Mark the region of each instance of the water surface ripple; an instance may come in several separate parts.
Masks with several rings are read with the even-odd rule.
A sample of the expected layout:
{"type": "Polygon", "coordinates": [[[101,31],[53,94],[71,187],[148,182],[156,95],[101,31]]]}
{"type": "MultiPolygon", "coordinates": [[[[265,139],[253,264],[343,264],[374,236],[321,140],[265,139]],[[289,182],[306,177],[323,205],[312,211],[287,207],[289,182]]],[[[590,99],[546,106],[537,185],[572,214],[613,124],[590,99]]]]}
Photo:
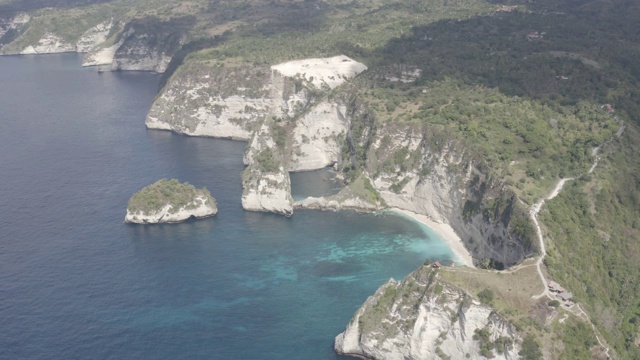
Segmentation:
{"type": "MultiPolygon", "coordinates": [[[[240,201],[243,142],[186,137],[144,128],[144,118],[158,88],[158,75],[134,72],[97,74],[95,69],[81,68],[78,55],[0,57],[0,320],[0,359],[337,359],[331,344],[362,302],[390,277],[402,278],[428,258],[451,259],[451,252],[444,244],[415,223],[393,215],[379,216],[345,213],[297,212],[292,218],[242,211],[240,201]],[[175,178],[208,188],[218,200],[219,214],[214,218],[173,225],[144,226],[123,224],[127,199],[140,188],[160,178],[175,178]]],[[[298,198],[306,192],[335,191],[334,183],[303,176],[294,177],[294,192],[298,198]]]]}

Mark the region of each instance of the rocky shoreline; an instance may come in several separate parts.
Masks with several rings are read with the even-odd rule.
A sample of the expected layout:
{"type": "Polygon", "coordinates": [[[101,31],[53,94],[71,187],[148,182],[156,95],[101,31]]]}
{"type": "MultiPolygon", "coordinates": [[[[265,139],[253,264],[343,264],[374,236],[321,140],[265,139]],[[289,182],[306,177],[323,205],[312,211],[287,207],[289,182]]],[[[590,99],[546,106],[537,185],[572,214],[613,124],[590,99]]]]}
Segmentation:
{"type": "Polygon", "coordinates": [[[159,211],[147,214],[140,212],[133,212],[128,209],[125,218],[125,223],[146,224],[173,223],[179,223],[191,219],[200,219],[210,217],[216,215],[218,210],[216,206],[207,203],[207,199],[204,197],[197,197],[194,202],[199,203],[196,207],[189,209],[183,207],[175,213],[171,211],[172,205],[166,205],[159,211]]]}

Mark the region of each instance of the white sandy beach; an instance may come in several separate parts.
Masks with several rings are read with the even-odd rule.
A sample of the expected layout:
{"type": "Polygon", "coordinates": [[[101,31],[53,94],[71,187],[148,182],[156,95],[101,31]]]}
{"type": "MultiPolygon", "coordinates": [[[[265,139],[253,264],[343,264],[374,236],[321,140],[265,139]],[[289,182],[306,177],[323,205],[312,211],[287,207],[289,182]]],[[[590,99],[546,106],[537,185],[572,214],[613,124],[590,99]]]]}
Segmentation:
{"type": "Polygon", "coordinates": [[[397,208],[393,208],[389,210],[411,218],[427,226],[435,232],[446,242],[460,262],[469,267],[474,267],[472,257],[469,251],[465,247],[462,241],[449,224],[435,222],[427,216],[415,213],[410,211],[397,208]]]}

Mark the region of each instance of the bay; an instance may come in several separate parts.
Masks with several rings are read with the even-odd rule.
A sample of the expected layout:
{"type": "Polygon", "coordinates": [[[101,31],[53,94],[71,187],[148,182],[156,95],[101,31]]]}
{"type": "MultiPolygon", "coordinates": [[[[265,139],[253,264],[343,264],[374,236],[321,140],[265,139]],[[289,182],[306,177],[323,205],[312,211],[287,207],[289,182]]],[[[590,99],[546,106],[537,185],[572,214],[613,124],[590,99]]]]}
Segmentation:
{"type": "MultiPolygon", "coordinates": [[[[189,137],[144,128],[145,115],[157,91],[159,75],[137,72],[97,73],[95,69],[81,67],[81,58],[75,54],[0,57],[0,320],[0,359],[338,359],[332,350],[333,338],[342,331],[357,308],[389,277],[402,278],[428,259],[448,260],[454,257],[445,244],[426,228],[399,216],[307,211],[297,211],[292,218],[243,211],[240,204],[243,142],[189,137]],[[143,226],[123,224],[127,200],[137,190],[161,178],[175,178],[209,189],[218,202],[219,214],[213,218],[170,225],[143,226]]],[[[337,191],[328,171],[292,175],[294,197],[316,196],[337,191]]]]}

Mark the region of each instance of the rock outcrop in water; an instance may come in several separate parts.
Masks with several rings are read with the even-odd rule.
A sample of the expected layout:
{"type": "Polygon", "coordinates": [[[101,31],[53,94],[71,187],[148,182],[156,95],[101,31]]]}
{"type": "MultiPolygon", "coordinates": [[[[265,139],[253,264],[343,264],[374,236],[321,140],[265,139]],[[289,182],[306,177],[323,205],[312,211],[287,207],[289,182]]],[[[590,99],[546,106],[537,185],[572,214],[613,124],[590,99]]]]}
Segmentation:
{"type": "Polygon", "coordinates": [[[243,190],[242,203],[245,210],[273,212],[290,216],[293,212],[293,201],[291,197],[289,171],[316,170],[335,164],[339,158],[349,124],[345,114],[346,106],[323,100],[323,94],[340,85],[367,67],[345,56],[337,56],[332,58],[300,60],[271,66],[226,66],[218,65],[186,68],[177,72],[153,104],[146,121],[147,128],[170,130],[187,135],[250,140],[244,159],[247,168],[243,174],[243,190]]]}
{"type": "Polygon", "coordinates": [[[293,215],[293,203],[289,173],[283,166],[283,144],[275,138],[281,127],[272,120],[264,122],[259,131],[255,133],[251,142],[247,149],[244,160],[247,167],[242,175],[243,194],[242,199],[242,205],[245,210],[271,212],[288,216],[293,215]]]}
{"type": "Polygon", "coordinates": [[[128,203],[127,213],[125,219],[126,223],[148,224],[165,223],[175,223],[184,221],[193,218],[202,218],[212,216],[217,213],[217,208],[215,200],[206,188],[198,189],[187,183],[179,183],[176,179],[169,180],[163,179],[142,189],[131,197],[128,203]]]}
{"type": "Polygon", "coordinates": [[[441,281],[437,270],[424,265],[399,282],[392,279],[378,289],[358,310],[344,331],[335,338],[334,349],[340,354],[367,359],[401,360],[446,358],[455,359],[476,359],[491,356],[497,359],[517,359],[521,340],[512,326],[491,308],[473,299],[463,291],[441,281]]]}
{"type": "Polygon", "coordinates": [[[514,264],[535,251],[534,244],[526,235],[527,211],[500,182],[493,180],[488,170],[460,144],[450,141],[441,144],[421,128],[407,124],[391,122],[380,129],[370,108],[353,95],[346,81],[366,67],[344,56],[296,61],[271,66],[257,65],[234,66],[194,62],[177,71],[154,102],[146,121],[148,128],[169,130],[188,135],[238,139],[249,141],[244,161],[248,167],[243,176],[243,205],[246,210],[270,211],[291,216],[294,207],[330,210],[350,209],[374,212],[391,206],[431,217],[435,221],[447,223],[457,232],[477,260],[487,259],[496,266],[514,264]],[[339,194],[329,198],[313,198],[292,204],[288,171],[312,170],[334,165],[344,169],[352,166],[358,157],[363,158],[361,178],[339,194]],[[327,96],[330,88],[337,89],[327,96]]]}

